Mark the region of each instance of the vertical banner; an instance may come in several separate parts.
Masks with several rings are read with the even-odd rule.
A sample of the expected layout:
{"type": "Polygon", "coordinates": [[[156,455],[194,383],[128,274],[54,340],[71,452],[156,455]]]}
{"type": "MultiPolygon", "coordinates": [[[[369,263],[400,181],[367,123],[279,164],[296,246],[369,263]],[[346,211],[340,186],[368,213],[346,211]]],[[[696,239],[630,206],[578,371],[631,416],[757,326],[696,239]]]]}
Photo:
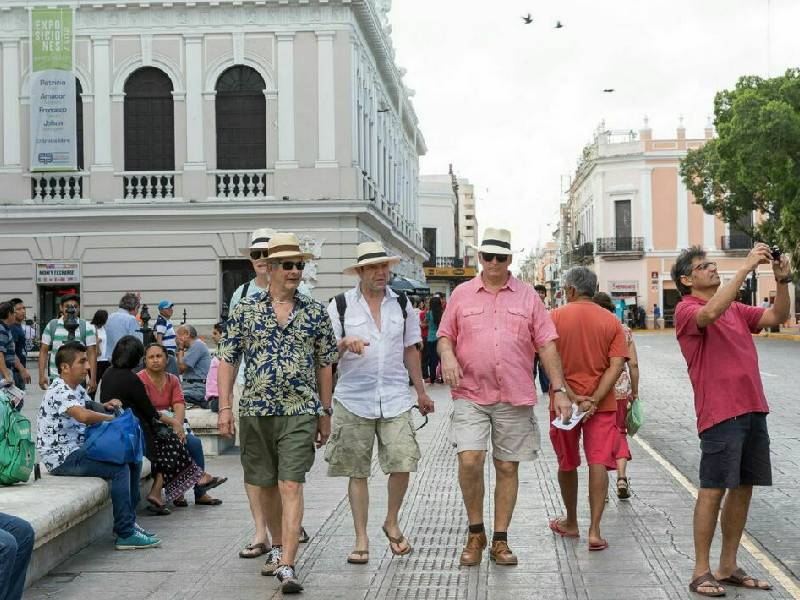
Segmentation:
{"type": "Polygon", "coordinates": [[[56,8],[32,8],[31,13],[31,54],[30,125],[31,171],[77,171],[76,87],[73,69],[74,50],[73,35],[73,9],[66,7],[56,8]]]}

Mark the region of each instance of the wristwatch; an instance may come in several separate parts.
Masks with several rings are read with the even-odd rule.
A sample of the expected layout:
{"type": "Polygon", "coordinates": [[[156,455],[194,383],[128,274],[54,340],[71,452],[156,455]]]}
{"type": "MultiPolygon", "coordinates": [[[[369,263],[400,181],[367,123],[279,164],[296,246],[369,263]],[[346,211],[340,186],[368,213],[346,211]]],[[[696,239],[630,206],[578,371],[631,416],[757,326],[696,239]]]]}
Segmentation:
{"type": "Polygon", "coordinates": [[[790,274],[789,276],[781,278],[780,279],[776,278],[776,282],[779,284],[788,284],[792,282],[793,278],[790,274]]]}
{"type": "Polygon", "coordinates": [[[333,407],[323,407],[323,412],[329,417],[333,415],[333,407]]]}
{"type": "Polygon", "coordinates": [[[560,392],[566,394],[567,394],[567,390],[566,387],[562,386],[562,387],[554,389],[554,393],[558,393],[560,392]]]}

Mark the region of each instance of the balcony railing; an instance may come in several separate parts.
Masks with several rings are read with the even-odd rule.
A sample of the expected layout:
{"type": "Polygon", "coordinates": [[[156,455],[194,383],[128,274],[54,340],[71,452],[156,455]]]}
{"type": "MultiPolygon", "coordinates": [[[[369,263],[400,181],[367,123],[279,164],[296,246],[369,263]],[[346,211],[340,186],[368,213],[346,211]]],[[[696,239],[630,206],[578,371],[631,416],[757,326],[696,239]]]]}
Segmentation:
{"type": "Polygon", "coordinates": [[[746,250],[748,251],[753,248],[753,240],[749,235],[739,233],[741,234],[735,234],[728,236],[722,236],[720,246],[723,251],[729,251],[746,250]]]}
{"type": "Polygon", "coordinates": [[[226,171],[218,170],[209,172],[214,178],[216,198],[221,199],[249,200],[254,199],[264,199],[274,196],[274,170],[242,170],[226,171]]]}
{"type": "Polygon", "coordinates": [[[171,199],[175,198],[175,171],[167,172],[127,172],[119,173],[123,181],[123,198],[127,200],[148,200],[171,199]]]}
{"type": "Polygon", "coordinates": [[[71,200],[80,200],[83,196],[83,182],[81,174],[69,173],[60,174],[56,173],[48,173],[44,174],[33,174],[31,177],[31,199],[37,202],[65,202],[71,200]]]}
{"type": "Polygon", "coordinates": [[[640,237],[611,237],[609,238],[597,238],[595,247],[597,254],[632,253],[644,253],[644,238],[640,237]]]}
{"type": "Polygon", "coordinates": [[[575,248],[567,253],[567,264],[572,265],[589,264],[593,261],[594,255],[594,243],[590,242],[587,242],[575,248]]]}

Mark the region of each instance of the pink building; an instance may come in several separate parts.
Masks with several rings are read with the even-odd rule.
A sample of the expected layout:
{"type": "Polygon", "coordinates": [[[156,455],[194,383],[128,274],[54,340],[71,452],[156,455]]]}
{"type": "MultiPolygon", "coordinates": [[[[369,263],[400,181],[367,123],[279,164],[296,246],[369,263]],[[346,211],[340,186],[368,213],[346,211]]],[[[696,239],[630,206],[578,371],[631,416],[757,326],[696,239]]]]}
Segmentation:
{"type": "MultiPolygon", "coordinates": [[[[743,230],[703,211],[682,181],[679,172],[679,163],[689,149],[698,148],[714,135],[711,123],[706,126],[703,137],[688,138],[681,119],[674,138],[654,140],[647,119],[639,132],[606,130],[604,122],[600,124],[592,142],[584,148],[562,212],[562,272],[574,264],[588,264],[598,273],[600,289],[632,305],[644,306],[647,310],[648,326],[652,326],[654,304],[660,306],[666,326],[671,326],[674,309],[680,297],[670,277],[670,269],[680,249],[693,245],[703,245],[711,259],[717,261],[723,282],[731,279],[753,242],[743,230]]],[[[775,293],[775,283],[770,266],[761,266],[756,282],[749,282],[743,294],[757,305],[775,293]]]]}

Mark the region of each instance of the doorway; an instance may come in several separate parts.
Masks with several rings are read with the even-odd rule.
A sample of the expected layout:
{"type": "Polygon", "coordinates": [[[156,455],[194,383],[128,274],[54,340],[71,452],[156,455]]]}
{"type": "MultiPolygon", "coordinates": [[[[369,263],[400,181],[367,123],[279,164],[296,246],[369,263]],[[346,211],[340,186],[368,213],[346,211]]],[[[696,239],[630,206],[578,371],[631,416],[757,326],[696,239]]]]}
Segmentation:
{"type": "Polygon", "coordinates": [[[40,285],[38,294],[39,298],[39,309],[38,313],[39,319],[39,328],[41,332],[51,320],[60,316],[59,306],[61,297],[70,294],[79,294],[79,285],[74,284],[68,285],[40,285]]]}
{"type": "Polygon", "coordinates": [[[228,314],[230,300],[233,293],[239,286],[254,278],[255,274],[250,261],[246,260],[221,260],[221,288],[222,292],[221,307],[221,317],[228,314]]]}
{"type": "Polygon", "coordinates": [[[676,307],[681,298],[680,293],[674,289],[663,289],[663,311],[664,327],[674,327],[674,315],[676,307]]]}

